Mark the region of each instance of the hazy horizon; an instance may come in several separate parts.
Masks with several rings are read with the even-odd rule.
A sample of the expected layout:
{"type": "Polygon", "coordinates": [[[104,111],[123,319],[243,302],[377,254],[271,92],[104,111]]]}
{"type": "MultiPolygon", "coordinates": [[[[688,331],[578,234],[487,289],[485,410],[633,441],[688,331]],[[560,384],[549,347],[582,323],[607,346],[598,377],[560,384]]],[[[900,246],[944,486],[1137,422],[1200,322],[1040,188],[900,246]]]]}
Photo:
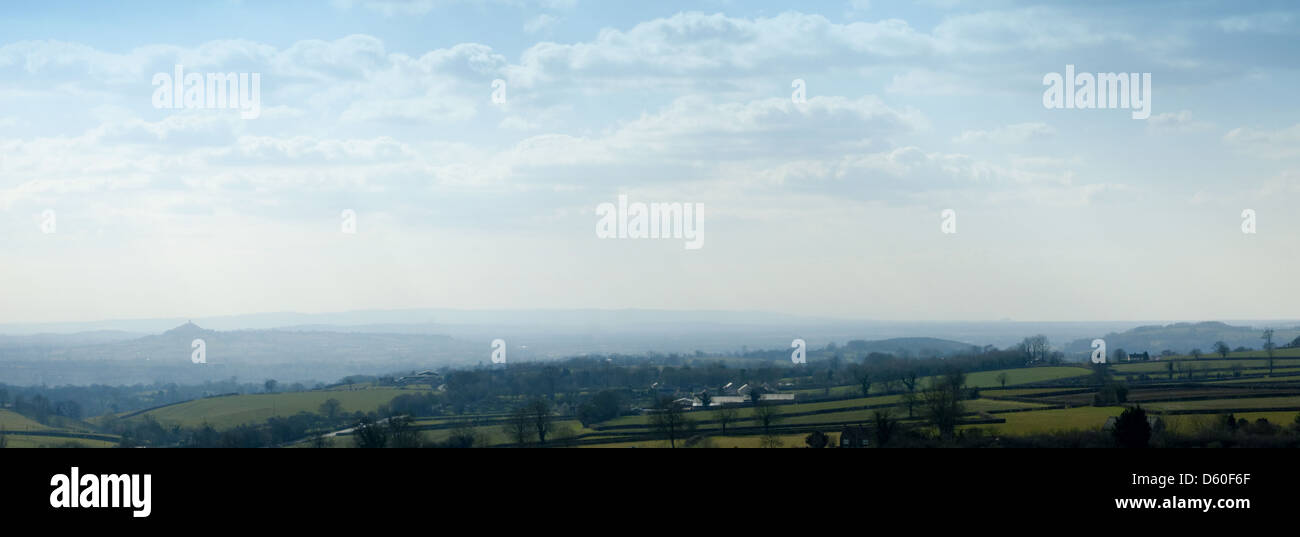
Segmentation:
{"type": "MultiPolygon", "coordinates": [[[[481,309],[414,308],[393,310],[356,310],[325,312],[262,312],[223,316],[96,319],[88,320],[0,323],[0,335],[66,334],[95,331],[113,331],[154,334],[191,322],[202,328],[223,331],[315,328],[330,329],[401,327],[481,327],[524,328],[540,330],[563,330],[569,333],[608,329],[611,323],[624,323],[629,330],[652,330],[666,324],[677,327],[695,324],[702,331],[714,326],[788,328],[794,329],[820,326],[835,328],[855,325],[870,326],[886,332],[892,327],[906,327],[898,337],[916,336],[915,330],[928,326],[1006,326],[1010,331],[1016,327],[1051,326],[1156,326],[1180,323],[1222,322],[1229,325],[1259,327],[1272,326],[1300,326],[1300,319],[1155,319],[1043,321],[1008,319],[964,320],[895,320],[801,315],[759,311],[641,309],[637,308],[601,309],[596,308],[491,310],[481,309]]],[[[944,336],[940,329],[933,336],[944,336]]]]}

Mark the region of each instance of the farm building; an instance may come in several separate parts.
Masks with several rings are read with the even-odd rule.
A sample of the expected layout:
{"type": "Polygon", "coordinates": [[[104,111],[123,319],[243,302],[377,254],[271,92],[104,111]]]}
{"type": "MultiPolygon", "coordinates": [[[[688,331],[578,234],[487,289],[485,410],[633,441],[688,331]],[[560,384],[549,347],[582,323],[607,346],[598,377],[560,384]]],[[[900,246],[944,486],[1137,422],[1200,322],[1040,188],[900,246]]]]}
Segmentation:
{"type": "Polygon", "coordinates": [[[410,384],[429,384],[432,386],[436,386],[442,383],[441,375],[431,370],[424,370],[416,373],[398,378],[396,382],[403,385],[410,384]]]}
{"type": "MultiPolygon", "coordinates": [[[[743,404],[748,402],[748,398],[740,396],[727,395],[711,396],[709,407],[716,407],[731,404],[743,404]]],[[[698,407],[704,406],[700,398],[697,397],[693,399],[693,406],[698,407]]]]}

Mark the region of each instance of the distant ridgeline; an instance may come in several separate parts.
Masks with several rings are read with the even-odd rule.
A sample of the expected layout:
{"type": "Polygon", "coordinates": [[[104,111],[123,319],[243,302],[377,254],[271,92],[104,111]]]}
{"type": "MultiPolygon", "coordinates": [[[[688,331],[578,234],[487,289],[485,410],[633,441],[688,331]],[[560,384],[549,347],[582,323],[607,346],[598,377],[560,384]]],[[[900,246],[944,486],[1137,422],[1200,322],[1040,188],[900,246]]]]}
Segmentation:
{"type": "MultiPolygon", "coordinates": [[[[1232,349],[1243,347],[1255,350],[1262,349],[1264,342],[1261,338],[1265,329],[1230,325],[1220,322],[1201,322],[1197,323],[1179,323],[1162,326],[1142,326],[1120,333],[1110,333],[1103,336],[1109,350],[1124,349],[1128,354],[1148,352],[1152,359],[1167,349],[1179,354],[1186,354],[1196,348],[1207,354],[1212,354],[1216,342],[1222,341],[1232,349]]],[[[1300,327],[1287,328],[1274,328],[1273,342],[1277,348],[1282,348],[1300,336],[1300,327]]],[[[1075,340],[1066,345],[1065,351],[1068,356],[1075,357],[1091,354],[1091,338],[1075,340]]]]}
{"type": "Polygon", "coordinates": [[[916,337],[896,338],[872,341],[855,340],[847,342],[841,350],[847,353],[858,354],[868,354],[874,352],[888,354],[903,357],[939,357],[971,353],[978,353],[982,349],[978,346],[961,342],[935,338],[916,337]]]}

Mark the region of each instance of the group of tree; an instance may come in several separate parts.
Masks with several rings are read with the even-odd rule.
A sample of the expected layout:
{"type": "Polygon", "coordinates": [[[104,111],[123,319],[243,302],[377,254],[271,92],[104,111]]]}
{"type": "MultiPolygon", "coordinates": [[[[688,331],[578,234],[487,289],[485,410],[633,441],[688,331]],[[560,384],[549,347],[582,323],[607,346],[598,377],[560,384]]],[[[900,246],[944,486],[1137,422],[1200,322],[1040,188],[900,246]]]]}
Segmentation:
{"type": "Polygon", "coordinates": [[[536,398],[512,411],[507,418],[502,428],[505,433],[514,443],[518,447],[526,447],[535,440],[537,446],[547,447],[548,438],[555,429],[555,422],[552,407],[546,399],[536,398]]]}
{"type": "Polygon", "coordinates": [[[959,421],[964,413],[963,401],[967,398],[965,383],[965,375],[961,370],[952,369],[942,375],[932,378],[930,385],[922,394],[922,399],[927,418],[936,429],[943,440],[951,440],[954,436],[959,421]]]}

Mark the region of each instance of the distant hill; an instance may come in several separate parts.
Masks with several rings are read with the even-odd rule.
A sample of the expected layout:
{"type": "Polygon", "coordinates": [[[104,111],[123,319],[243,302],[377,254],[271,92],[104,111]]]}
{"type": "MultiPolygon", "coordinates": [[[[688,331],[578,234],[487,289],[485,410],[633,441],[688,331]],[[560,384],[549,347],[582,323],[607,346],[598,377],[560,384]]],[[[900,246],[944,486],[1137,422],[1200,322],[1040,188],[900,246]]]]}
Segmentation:
{"type": "Polygon", "coordinates": [[[471,365],[489,359],[489,340],[471,342],[439,334],[417,333],[341,333],[322,331],[259,330],[214,331],[187,322],[160,334],[122,339],[114,335],[86,336],[78,333],[43,344],[23,344],[32,335],[5,338],[15,344],[0,344],[0,380],[15,384],[131,384],[165,380],[170,382],[193,383],[237,377],[248,379],[276,378],[282,382],[335,381],[343,376],[452,365],[471,365]],[[206,353],[206,364],[192,363],[193,340],[203,339],[206,353]]]}
{"type": "MultiPolygon", "coordinates": [[[[1232,348],[1245,347],[1253,349],[1262,349],[1262,328],[1229,325],[1222,322],[1201,322],[1197,323],[1178,323],[1160,326],[1142,326],[1119,333],[1109,333],[1104,336],[1108,350],[1123,349],[1128,352],[1150,352],[1153,356],[1164,350],[1170,350],[1183,355],[1196,347],[1209,354],[1217,341],[1222,341],[1232,348]]],[[[1280,347],[1290,342],[1300,334],[1299,328],[1275,328],[1274,343],[1280,347]]],[[[1077,339],[1066,345],[1065,353],[1074,355],[1086,354],[1091,351],[1091,339],[1077,339]]]]}
{"type": "Polygon", "coordinates": [[[205,340],[208,363],[247,363],[264,365],[282,363],[404,361],[411,360],[446,361],[457,353],[487,347],[481,342],[477,345],[455,342],[448,336],[435,334],[341,333],[322,331],[258,330],[217,331],[204,329],[190,322],[160,334],[131,340],[69,348],[67,355],[100,360],[156,360],[189,362],[194,339],[205,340]]]}
{"type": "Polygon", "coordinates": [[[972,344],[949,340],[925,337],[904,337],[870,341],[858,340],[848,341],[841,350],[857,354],[868,354],[873,352],[891,354],[898,356],[913,357],[938,357],[979,351],[980,347],[972,344]]]}
{"type": "Polygon", "coordinates": [[[75,333],[71,334],[49,333],[41,333],[26,335],[0,335],[0,347],[44,347],[95,344],[133,339],[141,337],[145,334],[110,330],[101,330],[75,333]]]}

